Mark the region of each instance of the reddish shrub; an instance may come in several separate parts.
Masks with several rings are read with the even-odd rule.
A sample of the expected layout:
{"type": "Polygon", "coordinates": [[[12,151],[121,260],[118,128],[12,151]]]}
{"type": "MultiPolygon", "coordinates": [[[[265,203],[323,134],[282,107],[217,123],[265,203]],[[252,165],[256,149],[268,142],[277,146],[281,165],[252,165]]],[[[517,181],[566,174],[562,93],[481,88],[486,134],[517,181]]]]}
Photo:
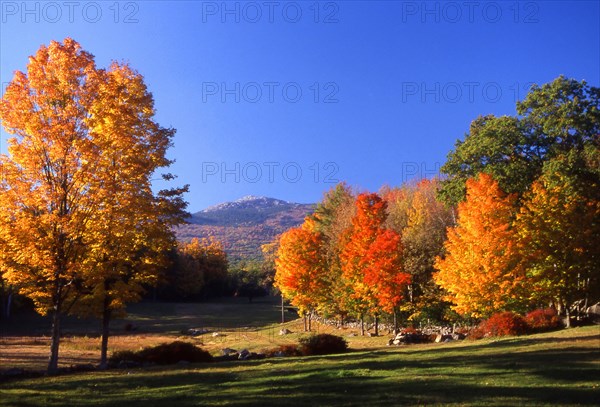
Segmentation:
{"type": "Polygon", "coordinates": [[[287,344],[285,345],[281,345],[273,349],[267,351],[266,354],[271,357],[276,356],[301,356],[302,354],[300,350],[297,345],[293,344],[287,344]]]}
{"type": "Polygon", "coordinates": [[[502,312],[493,315],[488,319],[480,323],[476,328],[472,330],[469,336],[470,339],[479,339],[485,337],[510,336],[525,334],[527,331],[527,325],[524,319],[520,315],[510,312],[502,312]]]}
{"type": "Polygon", "coordinates": [[[525,320],[527,324],[531,330],[539,332],[551,330],[556,329],[562,327],[562,323],[555,310],[551,308],[545,309],[538,309],[530,312],[525,316],[525,320]]]}
{"type": "Polygon", "coordinates": [[[319,334],[300,339],[300,348],[303,355],[322,355],[345,352],[348,348],[346,340],[343,338],[338,336],[327,334],[319,334]]]}

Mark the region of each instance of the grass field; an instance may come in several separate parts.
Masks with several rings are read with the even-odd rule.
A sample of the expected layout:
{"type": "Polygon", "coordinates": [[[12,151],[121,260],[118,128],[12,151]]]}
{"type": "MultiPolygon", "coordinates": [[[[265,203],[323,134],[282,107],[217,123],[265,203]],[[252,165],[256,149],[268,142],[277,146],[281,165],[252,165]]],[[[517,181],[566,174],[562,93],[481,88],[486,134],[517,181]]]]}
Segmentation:
{"type": "MultiPolygon", "coordinates": [[[[224,348],[244,349],[259,352],[284,344],[296,343],[300,336],[304,335],[302,324],[295,314],[286,313],[286,318],[294,320],[282,325],[278,298],[257,298],[251,303],[241,298],[231,298],[205,303],[143,303],[131,305],[126,319],[116,320],[111,323],[112,336],[109,341],[109,353],[119,350],[138,350],[142,348],[176,340],[183,340],[196,344],[216,355],[224,348]],[[195,337],[185,336],[181,332],[191,328],[206,328],[210,333],[195,337]],[[293,334],[279,337],[279,329],[287,327],[293,334]],[[136,330],[127,331],[125,325],[132,325],[136,330]],[[213,337],[212,332],[218,332],[219,336],[213,337]]],[[[45,370],[50,342],[48,335],[50,328],[50,320],[28,313],[16,317],[8,324],[4,323],[0,328],[0,369],[14,367],[35,370],[45,370]]],[[[99,323],[95,320],[83,320],[67,317],[63,323],[59,366],[66,367],[77,364],[98,363],[100,350],[99,323]]],[[[352,333],[359,333],[358,329],[337,330],[329,326],[313,324],[314,331],[332,333],[345,336],[353,349],[378,348],[387,344],[388,337],[347,337],[352,333]]]]}
{"type": "Polygon", "coordinates": [[[137,406],[170,405],[176,406],[257,405],[273,406],[340,405],[417,405],[432,404],[455,405],[600,405],[600,337],[597,327],[586,327],[520,338],[388,348],[323,357],[285,358],[252,361],[112,371],[23,380],[6,383],[0,386],[0,404],[10,406],[30,406],[85,405],[108,406],[120,405],[137,406]]]}
{"type": "MultiPolygon", "coordinates": [[[[388,337],[374,338],[347,337],[352,351],[341,355],[289,358],[274,358],[262,360],[184,365],[70,374],[61,376],[14,380],[0,385],[0,406],[42,406],[79,405],[110,406],[119,405],[138,406],[171,405],[175,406],[260,405],[268,406],[345,405],[371,406],[376,405],[600,405],[600,326],[590,326],[531,336],[396,347],[385,346],[388,337]]],[[[135,348],[152,341],[172,340],[186,327],[218,325],[225,337],[204,336],[188,340],[201,342],[215,353],[222,347],[244,345],[257,350],[280,343],[295,342],[301,333],[280,337],[269,333],[280,327],[266,319],[255,327],[243,328],[251,313],[279,315],[271,302],[242,305],[234,301],[229,304],[173,304],[157,309],[141,304],[138,311],[133,309],[127,321],[138,325],[138,331],[133,334],[121,330],[111,342],[135,348]],[[209,322],[201,312],[218,308],[221,316],[209,322]],[[198,313],[185,315],[194,308],[198,313]],[[157,311],[161,318],[152,317],[157,311]],[[169,319],[162,325],[158,320],[169,319]]],[[[65,350],[96,355],[97,338],[76,336],[65,342],[65,350]]],[[[21,341],[35,341],[35,336],[7,336],[2,337],[2,357],[21,341]],[[6,345],[9,340],[15,341],[15,345],[6,345]]],[[[76,330],[85,329],[81,320],[76,330]]],[[[43,356],[48,347],[40,346],[43,356]]],[[[299,328],[298,321],[288,325],[299,328]]],[[[350,331],[336,331],[342,336],[350,331]]]]}

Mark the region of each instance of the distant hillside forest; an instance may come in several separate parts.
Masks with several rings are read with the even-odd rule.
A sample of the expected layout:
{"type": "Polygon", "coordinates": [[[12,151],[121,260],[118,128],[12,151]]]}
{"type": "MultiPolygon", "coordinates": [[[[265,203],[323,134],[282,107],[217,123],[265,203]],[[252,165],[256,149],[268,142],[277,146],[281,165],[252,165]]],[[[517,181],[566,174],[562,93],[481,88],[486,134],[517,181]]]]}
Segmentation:
{"type": "Polygon", "coordinates": [[[292,203],[272,198],[248,196],[233,202],[224,203],[195,213],[188,219],[186,223],[175,228],[177,239],[182,242],[187,242],[194,238],[212,238],[221,242],[230,262],[236,263],[242,261],[259,262],[263,260],[261,246],[271,243],[285,231],[302,223],[305,217],[313,212],[315,205],[307,204],[292,203]]]}

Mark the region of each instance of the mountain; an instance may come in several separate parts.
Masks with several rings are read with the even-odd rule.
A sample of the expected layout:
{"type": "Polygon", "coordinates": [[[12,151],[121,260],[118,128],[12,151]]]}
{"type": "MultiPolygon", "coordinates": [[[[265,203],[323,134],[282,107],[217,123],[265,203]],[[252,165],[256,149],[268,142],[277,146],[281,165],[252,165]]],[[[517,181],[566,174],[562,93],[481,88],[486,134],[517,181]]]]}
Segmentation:
{"type": "Polygon", "coordinates": [[[230,261],[260,259],[262,258],[261,245],[272,242],[277,236],[290,228],[300,225],[303,221],[306,215],[313,212],[315,205],[294,203],[267,197],[246,196],[235,201],[222,203],[192,214],[187,223],[178,227],[175,232],[179,241],[188,241],[195,237],[201,238],[212,236],[222,242],[229,257],[230,261]]]}

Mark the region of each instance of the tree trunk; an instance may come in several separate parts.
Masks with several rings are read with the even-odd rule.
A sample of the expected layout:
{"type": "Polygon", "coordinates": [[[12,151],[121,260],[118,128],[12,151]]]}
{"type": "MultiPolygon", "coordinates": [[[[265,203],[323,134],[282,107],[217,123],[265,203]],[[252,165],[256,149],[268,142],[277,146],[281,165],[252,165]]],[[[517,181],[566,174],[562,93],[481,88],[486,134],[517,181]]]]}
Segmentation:
{"type": "Polygon", "coordinates": [[[377,336],[379,335],[378,323],[379,323],[378,315],[376,314],[375,313],[374,320],[375,330],[374,335],[377,336]]]}
{"type": "Polygon", "coordinates": [[[282,294],[281,299],[281,322],[282,324],[285,323],[285,313],[284,302],[284,298],[282,294]]]}
{"type": "Polygon", "coordinates": [[[111,311],[109,307],[110,303],[110,299],[106,296],[104,300],[104,305],[102,321],[102,329],[101,348],[100,369],[106,369],[108,366],[107,355],[108,341],[110,332],[109,330],[109,326],[111,315],[111,311]]]}
{"type": "Polygon", "coordinates": [[[307,317],[305,312],[303,315],[304,331],[305,333],[307,330],[307,317]]]}
{"type": "Polygon", "coordinates": [[[13,293],[12,288],[9,288],[7,292],[7,297],[6,304],[4,312],[6,319],[8,319],[10,318],[13,293]]]}
{"type": "Polygon", "coordinates": [[[570,328],[571,326],[571,322],[570,307],[567,305],[565,305],[566,320],[566,324],[565,326],[566,328],[570,328]]]}
{"type": "Polygon", "coordinates": [[[399,329],[398,312],[397,310],[394,306],[393,315],[394,331],[394,335],[396,335],[399,333],[399,329]]]}
{"type": "Polygon", "coordinates": [[[56,374],[58,371],[58,357],[60,338],[60,307],[56,306],[54,309],[52,319],[51,342],[50,355],[48,364],[47,373],[50,375],[56,374]]]}
{"type": "Polygon", "coordinates": [[[364,322],[364,317],[362,313],[360,317],[361,323],[361,336],[364,336],[365,335],[364,322]]]}
{"type": "Polygon", "coordinates": [[[312,313],[308,313],[308,318],[307,316],[308,322],[308,331],[311,332],[312,326],[311,322],[313,321],[311,319],[312,313]]]}

